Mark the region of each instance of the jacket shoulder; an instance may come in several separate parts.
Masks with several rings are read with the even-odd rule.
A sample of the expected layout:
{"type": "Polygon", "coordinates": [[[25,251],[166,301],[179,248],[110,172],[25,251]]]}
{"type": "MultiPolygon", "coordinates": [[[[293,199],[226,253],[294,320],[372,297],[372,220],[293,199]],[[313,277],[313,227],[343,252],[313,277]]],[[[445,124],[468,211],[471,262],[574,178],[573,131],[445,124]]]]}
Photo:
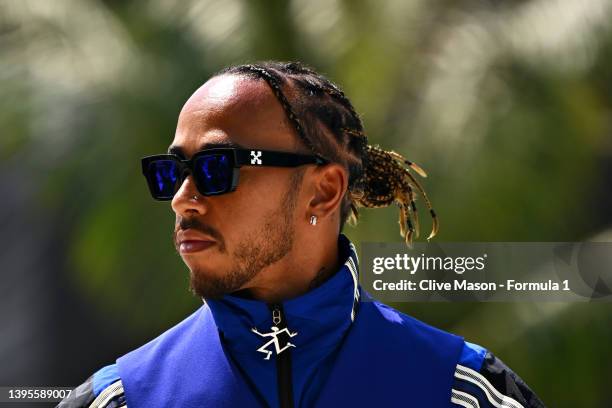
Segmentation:
{"type": "MultiPolygon", "coordinates": [[[[382,321],[387,328],[386,332],[393,336],[405,337],[404,340],[408,341],[412,340],[415,341],[419,340],[424,343],[436,348],[436,343],[440,341],[458,343],[462,348],[463,340],[461,337],[449,332],[440,329],[423,322],[392,307],[377,301],[370,301],[371,307],[377,316],[377,320],[382,321]]],[[[458,361],[459,353],[455,361],[458,361]]],[[[437,344],[441,347],[443,344],[437,344]]]]}
{"type": "Polygon", "coordinates": [[[464,342],[463,338],[427,324],[415,318],[377,301],[366,301],[361,303],[358,319],[363,319],[362,325],[366,326],[364,335],[371,346],[375,345],[382,350],[381,353],[393,359],[403,356],[412,360],[416,359],[431,371],[433,367],[446,367],[439,375],[448,376],[449,385],[452,381],[452,375],[459,358],[464,342]]]}
{"type": "Polygon", "coordinates": [[[128,357],[137,355],[143,360],[157,361],[158,358],[162,358],[172,351],[170,350],[178,345],[190,340],[194,333],[192,333],[196,328],[197,320],[207,319],[211,319],[210,313],[207,305],[204,304],[187,317],[164,332],[151,340],[122,356],[117,359],[118,367],[120,374],[122,371],[122,361],[128,357]]]}
{"type": "MultiPolygon", "coordinates": [[[[522,379],[500,359],[487,349],[479,345],[466,341],[459,337],[429,325],[380,302],[372,301],[372,308],[376,313],[386,329],[385,334],[398,343],[405,346],[407,342],[418,349],[418,354],[427,354],[429,359],[435,360],[441,357],[448,358],[456,362],[453,375],[451,400],[452,406],[475,407],[495,407],[502,406],[510,408],[542,408],[546,406],[522,379]],[[448,354],[447,345],[455,343],[460,339],[460,352],[454,357],[448,354]]],[[[392,342],[387,342],[388,347],[395,347],[392,342]]]]}
{"type": "MultiPolygon", "coordinates": [[[[126,400],[123,382],[120,377],[120,368],[118,364],[111,364],[99,370],[80,385],[67,397],[61,401],[57,408],[75,408],[79,407],[106,408],[111,408],[126,407],[126,400]]],[[[146,356],[152,357],[160,353],[164,353],[165,344],[170,339],[178,337],[182,334],[184,328],[189,326],[202,313],[200,312],[208,306],[204,305],[186,318],[160,335],[131,352],[141,352],[146,356]]]]}

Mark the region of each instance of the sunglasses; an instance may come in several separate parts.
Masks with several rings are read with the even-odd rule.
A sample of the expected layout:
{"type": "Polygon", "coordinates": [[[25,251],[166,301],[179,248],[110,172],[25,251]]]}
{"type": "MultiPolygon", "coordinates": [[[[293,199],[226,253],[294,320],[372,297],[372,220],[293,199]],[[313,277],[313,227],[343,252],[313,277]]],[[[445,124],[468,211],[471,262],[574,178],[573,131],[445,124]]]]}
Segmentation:
{"type": "Polygon", "coordinates": [[[144,157],[141,161],[143,174],[146,179],[151,195],[155,200],[166,201],[172,199],[188,175],[192,173],[197,189],[201,195],[208,196],[224,194],[235,190],[238,183],[239,167],[246,166],[297,167],[308,164],[322,165],[328,162],[324,159],[317,156],[275,151],[257,150],[233,148],[214,148],[200,151],[196,153],[189,160],[184,160],[173,154],[162,154],[144,157]]]}

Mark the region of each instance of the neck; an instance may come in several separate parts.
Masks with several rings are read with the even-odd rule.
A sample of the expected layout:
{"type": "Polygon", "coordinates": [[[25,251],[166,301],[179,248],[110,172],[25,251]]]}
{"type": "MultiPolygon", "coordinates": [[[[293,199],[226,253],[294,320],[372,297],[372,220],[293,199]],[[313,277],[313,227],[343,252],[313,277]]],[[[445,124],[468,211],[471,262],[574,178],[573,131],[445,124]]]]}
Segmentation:
{"type": "Polygon", "coordinates": [[[340,263],[338,251],[337,236],[330,239],[294,245],[291,251],[282,259],[264,269],[244,287],[234,294],[239,296],[262,301],[268,303],[279,303],[299,296],[319,286],[340,268],[340,263]]]}

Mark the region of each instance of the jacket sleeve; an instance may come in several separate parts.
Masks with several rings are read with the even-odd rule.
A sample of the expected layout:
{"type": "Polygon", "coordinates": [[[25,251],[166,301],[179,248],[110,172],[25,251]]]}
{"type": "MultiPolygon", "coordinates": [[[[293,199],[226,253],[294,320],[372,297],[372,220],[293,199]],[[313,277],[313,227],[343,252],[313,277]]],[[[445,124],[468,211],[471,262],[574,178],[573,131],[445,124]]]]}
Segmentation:
{"type": "Polygon", "coordinates": [[[493,407],[522,408],[544,408],[544,404],[519,376],[489,351],[475,344],[466,342],[454,375],[454,380],[451,398],[452,406],[488,408],[493,407]]]}
{"type": "Polygon", "coordinates": [[[82,384],[74,389],[72,393],[58,404],[56,408],[112,408],[127,407],[122,383],[118,373],[116,363],[102,368],[89,378],[82,384]]]}

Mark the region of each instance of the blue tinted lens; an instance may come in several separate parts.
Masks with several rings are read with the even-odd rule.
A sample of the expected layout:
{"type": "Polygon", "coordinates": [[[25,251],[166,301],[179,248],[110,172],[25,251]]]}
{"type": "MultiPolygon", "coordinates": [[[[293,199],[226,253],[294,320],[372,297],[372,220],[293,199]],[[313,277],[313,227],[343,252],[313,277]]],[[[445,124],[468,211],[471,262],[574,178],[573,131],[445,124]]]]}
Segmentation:
{"type": "Polygon", "coordinates": [[[177,163],[172,160],[157,160],[149,163],[148,176],[153,193],[155,197],[164,198],[172,197],[174,195],[178,177],[178,172],[177,163]]]}
{"type": "Polygon", "coordinates": [[[228,191],[231,187],[232,175],[232,170],[230,166],[230,162],[227,156],[222,154],[211,154],[197,158],[194,164],[194,171],[199,187],[204,190],[201,194],[214,194],[228,191]]]}

